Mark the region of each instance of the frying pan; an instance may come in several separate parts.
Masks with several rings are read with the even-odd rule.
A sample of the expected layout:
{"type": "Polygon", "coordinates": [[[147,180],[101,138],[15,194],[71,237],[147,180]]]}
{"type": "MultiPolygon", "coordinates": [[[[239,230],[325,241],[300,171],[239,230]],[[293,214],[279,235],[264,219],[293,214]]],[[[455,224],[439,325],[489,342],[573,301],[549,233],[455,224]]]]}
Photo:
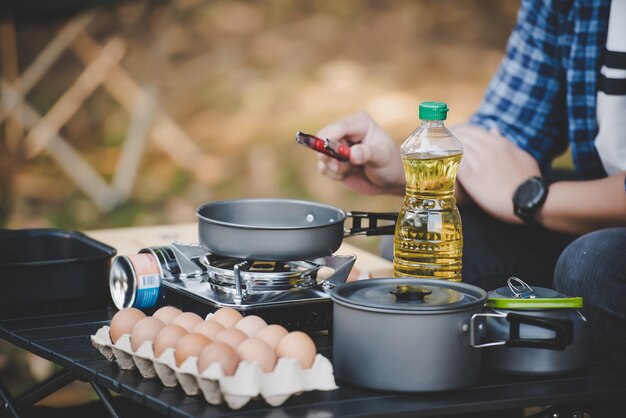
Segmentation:
{"type": "Polygon", "coordinates": [[[216,254],[250,260],[282,261],[311,259],[331,255],[339,248],[344,237],[356,235],[393,235],[398,213],[345,212],[339,208],[309,201],[285,199],[241,199],[214,202],[202,205],[195,211],[199,221],[199,234],[200,244],[209,251],[216,254]],[[345,228],[344,224],[348,218],[352,219],[352,228],[345,228]],[[394,221],[387,225],[379,226],[378,220],[394,221]],[[366,218],[368,222],[367,226],[361,226],[366,218]]]}

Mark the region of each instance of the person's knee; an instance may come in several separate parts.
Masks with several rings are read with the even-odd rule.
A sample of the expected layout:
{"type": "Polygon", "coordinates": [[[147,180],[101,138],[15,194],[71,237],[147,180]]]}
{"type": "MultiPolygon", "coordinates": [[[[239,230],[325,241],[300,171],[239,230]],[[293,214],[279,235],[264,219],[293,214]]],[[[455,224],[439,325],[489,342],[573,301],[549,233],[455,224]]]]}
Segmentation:
{"type": "Polygon", "coordinates": [[[626,340],[622,332],[626,323],[626,308],[624,304],[626,297],[626,228],[611,228],[590,233],[575,240],[563,251],[557,263],[554,276],[554,284],[556,289],[564,294],[583,298],[583,313],[587,319],[591,335],[590,339],[593,357],[608,360],[615,364],[626,366],[626,340]]]}
{"type": "Polygon", "coordinates": [[[554,288],[566,294],[570,295],[579,293],[575,289],[580,288],[580,281],[587,277],[582,274],[582,270],[587,266],[579,261],[588,253],[589,249],[593,249],[593,243],[587,234],[569,244],[559,257],[556,264],[554,274],[554,288]]]}
{"type": "Polygon", "coordinates": [[[563,293],[570,295],[580,295],[602,281],[605,285],[612,280],[623,280],[624,272],[622,268],[626,263],[626,228],[612,228],[592,232],[578,238],[567,247],[560,256],[555,267],[554,278],[554,287],[563,293]]]}

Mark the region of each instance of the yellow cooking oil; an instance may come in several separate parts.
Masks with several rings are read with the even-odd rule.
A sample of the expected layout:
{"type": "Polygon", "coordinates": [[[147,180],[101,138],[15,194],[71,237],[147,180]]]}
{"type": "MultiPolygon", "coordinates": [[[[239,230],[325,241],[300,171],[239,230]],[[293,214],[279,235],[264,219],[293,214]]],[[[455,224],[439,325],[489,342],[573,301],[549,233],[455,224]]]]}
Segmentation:
{"type": "MultiPolygon", "coordinates": [[[[461,221],[454,194],[455,181],[462,155],[462,146],[444,126],[439,112],[423,112],[420,104],[420,116],[422,124],[405,142],[401,148],[406,180],[406,192],[396,225],[394,237],[394,276],[439,279],[446,279],[452,281],[461,281],[463,239],[461,221]]],[[[440,106],[437,102],[427,102],[440,106]]]]}

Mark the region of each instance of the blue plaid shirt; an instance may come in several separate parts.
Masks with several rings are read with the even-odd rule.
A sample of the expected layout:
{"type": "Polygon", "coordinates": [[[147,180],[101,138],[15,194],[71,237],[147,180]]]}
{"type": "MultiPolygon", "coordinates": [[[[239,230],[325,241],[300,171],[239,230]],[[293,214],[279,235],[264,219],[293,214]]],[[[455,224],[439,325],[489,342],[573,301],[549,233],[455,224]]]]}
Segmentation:
{"type": "Polygon", "coordinates": [[[606,42],[610,0],[524,0],[519,11],[517,23],[509,39],[505,56],[499,69],[491,81],[479,110],[471,117],[470,122],[487,128],[497,127],[500,133],[534,156],[544,172],[555,157],[562,153],[570,146],[575,169],[582,178],[591,179],[607,176],[594,145],[594,140],[598,131],[596,115],[597,87],[606,42]]]}

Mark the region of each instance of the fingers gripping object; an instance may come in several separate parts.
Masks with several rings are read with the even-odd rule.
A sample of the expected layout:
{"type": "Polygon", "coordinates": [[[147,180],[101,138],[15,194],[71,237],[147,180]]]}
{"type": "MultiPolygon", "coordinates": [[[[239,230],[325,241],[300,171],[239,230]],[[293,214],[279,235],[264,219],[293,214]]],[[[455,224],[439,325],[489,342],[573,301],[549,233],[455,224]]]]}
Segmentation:
{"type": "Polygon", "coordinates": [[[350,146],[326,139],[322,139],[312,135],[304,133],[300,131],[296,133],[296,141],[301,144],[309,148],[334,158],[343,161],[349,161],[350,155],[350,146]]]}

